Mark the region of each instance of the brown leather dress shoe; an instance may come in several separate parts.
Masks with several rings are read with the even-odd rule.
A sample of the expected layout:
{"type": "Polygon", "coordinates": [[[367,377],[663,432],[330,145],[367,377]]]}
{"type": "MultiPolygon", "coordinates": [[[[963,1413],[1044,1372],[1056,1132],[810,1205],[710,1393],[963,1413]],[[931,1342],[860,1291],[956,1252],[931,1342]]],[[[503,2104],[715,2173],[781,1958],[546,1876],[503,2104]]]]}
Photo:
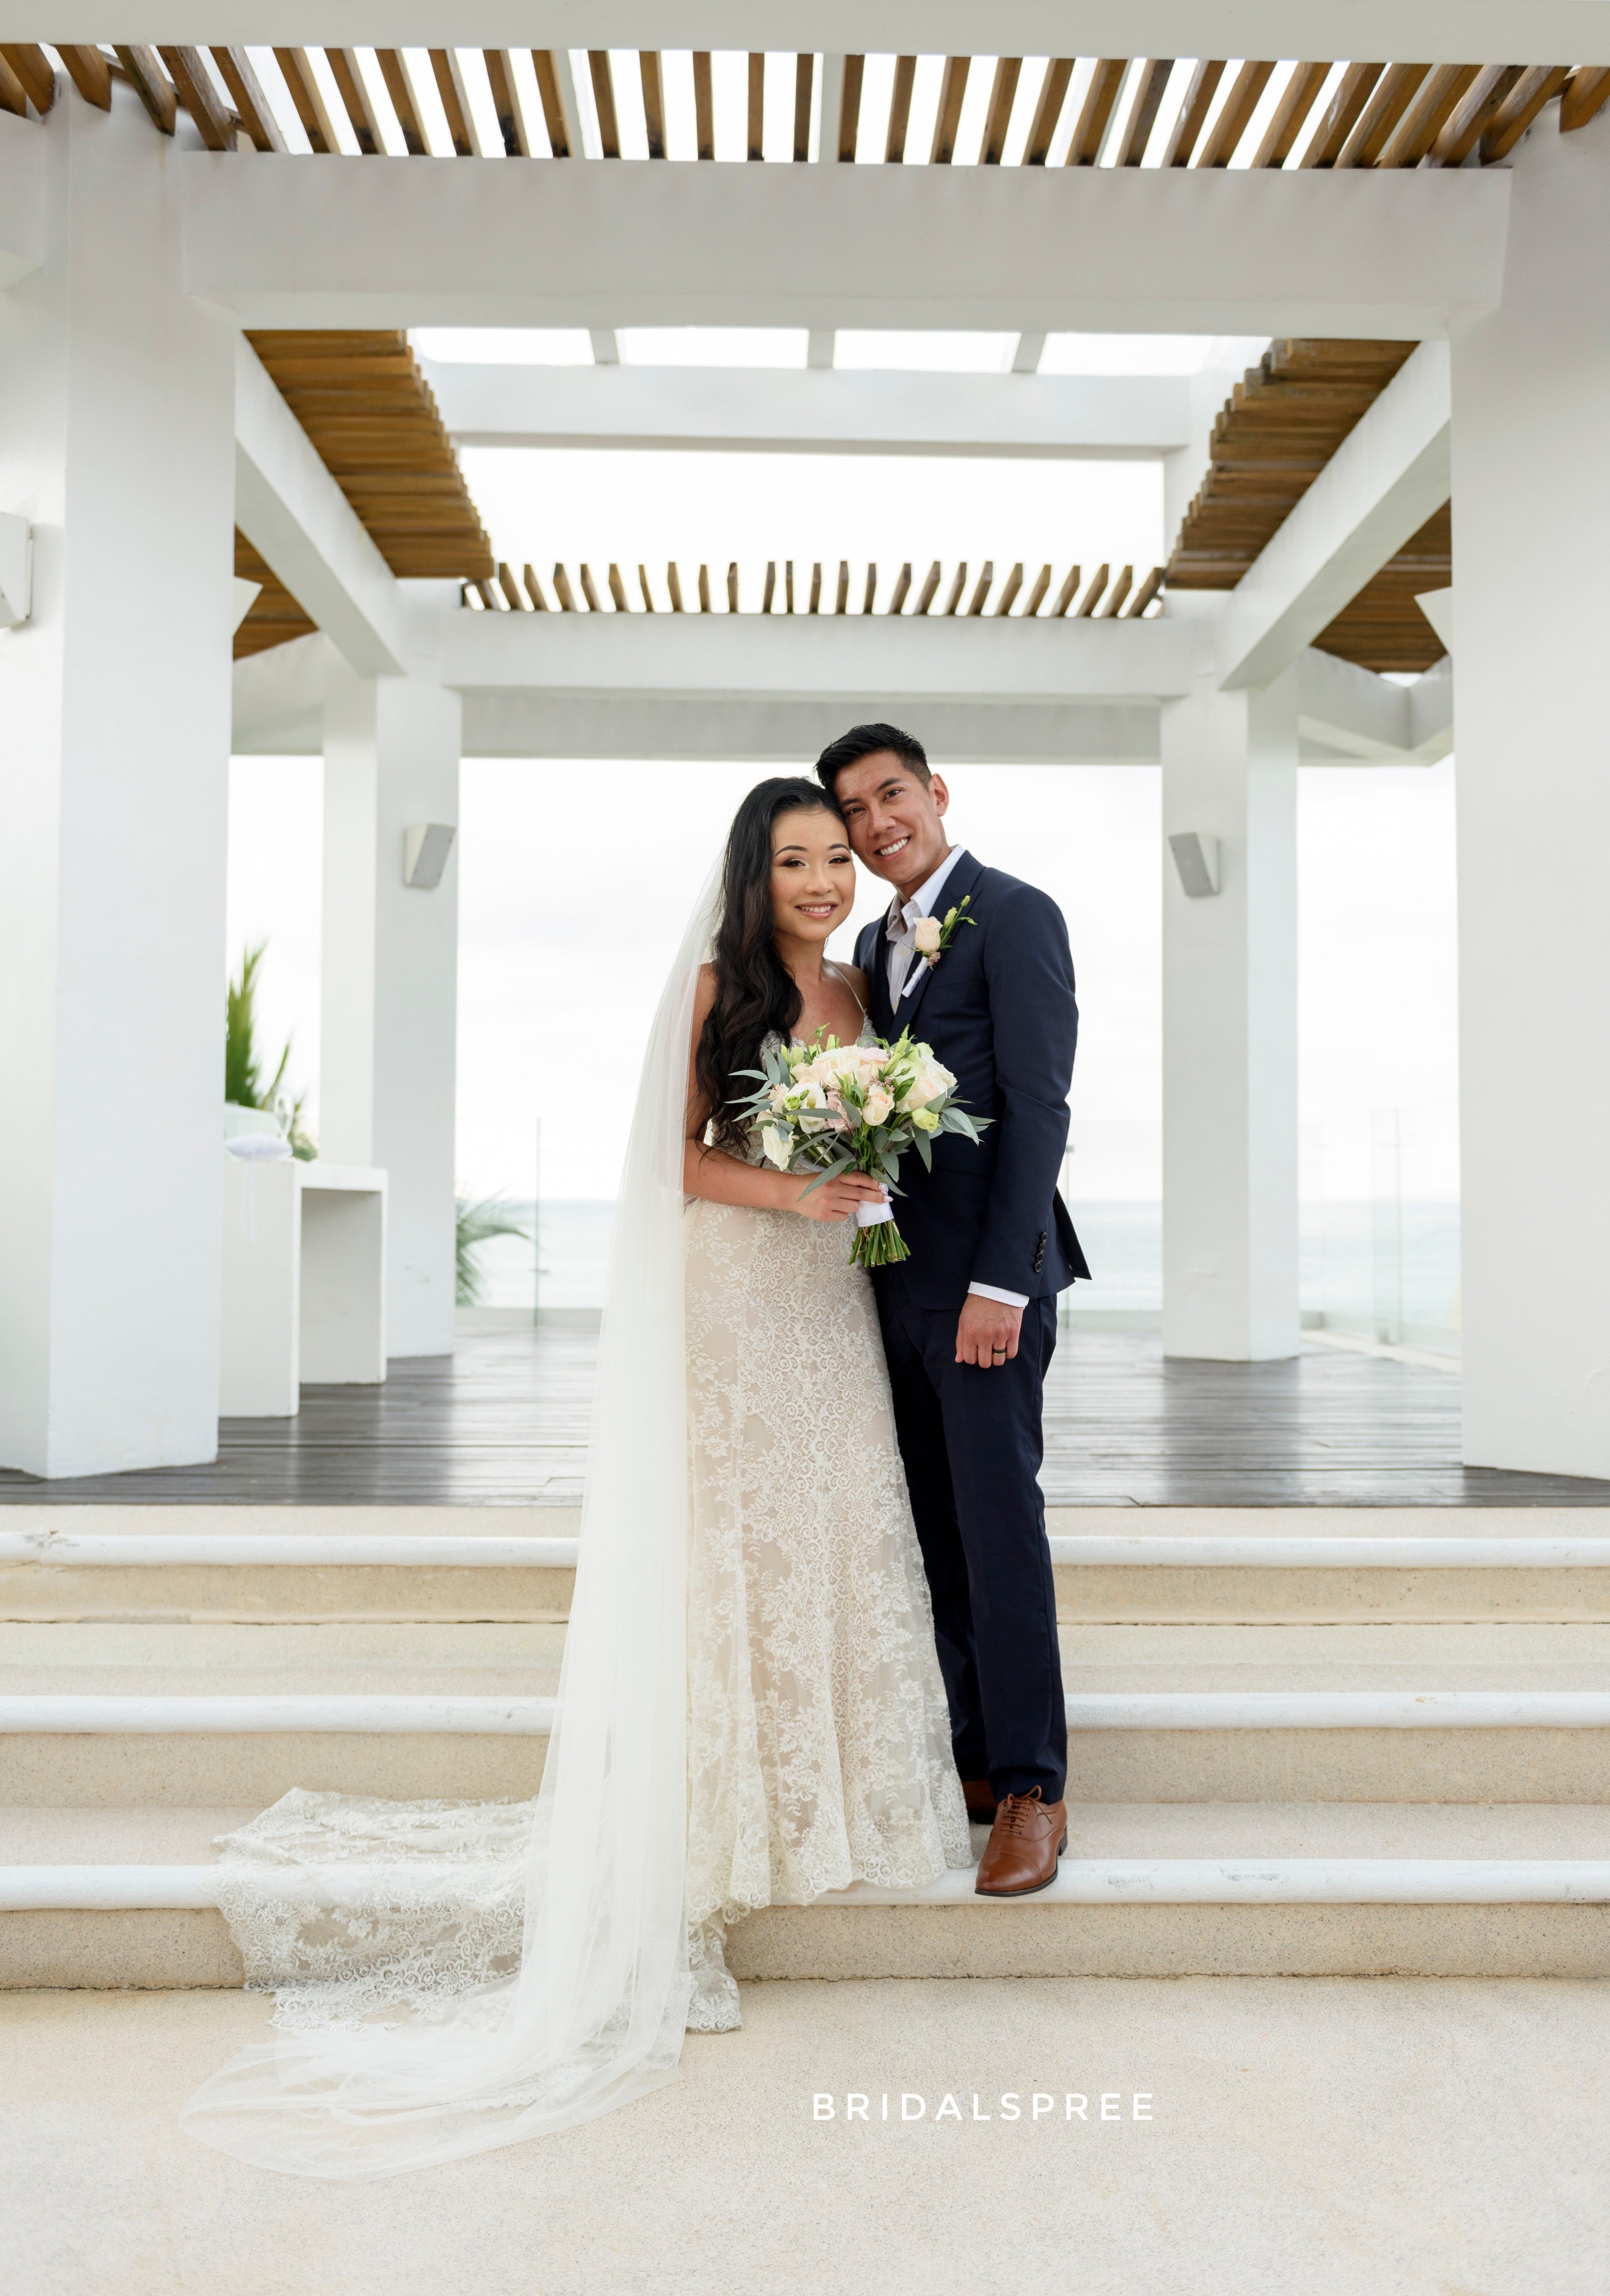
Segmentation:
{"type": "Polygon", "coordinates": [[[1058,1859],[1067,1844],[1065,1801],[1046,1804],[1038,1786],[1026,1795],[1006,1795],[1000,1800],[989,1842],[979,1865],[974,1893],[1005,1898],[1031,1894],[1048,1886],[1056,1879],[1058,1859]]]}
{"type": "Polygon", "coordinates": [[[968,1820],[973,1824],[993,1824],[998,1808],[997,1798],[988,1780],[963,1779],[962,1784],[968,1820]]]}

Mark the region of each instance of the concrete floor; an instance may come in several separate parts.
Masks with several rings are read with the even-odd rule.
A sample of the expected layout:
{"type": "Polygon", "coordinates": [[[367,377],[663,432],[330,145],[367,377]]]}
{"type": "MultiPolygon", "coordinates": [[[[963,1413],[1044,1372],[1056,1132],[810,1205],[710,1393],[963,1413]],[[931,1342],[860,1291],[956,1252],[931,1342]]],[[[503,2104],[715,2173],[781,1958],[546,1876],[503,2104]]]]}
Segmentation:
{"type": "Polygon", "coordinates": [[[6,2164],[0,2278],[10,2296],[1602,2296],[1610,2233],[1610,1983],[1567,1980],[1246,1980],[778,1983],[747,1987],[742,2034],[690,2038],[679,2084],[591,2127],[407,2179],[351,2188],[280,2179],[227,2160],[178,2133],[174,2113],[192,2087],[267,2021],[265,2004],[237,1995],[22,1994],[0,2000],[0,2153],[6,2164]],[[878,2119],[883,2095],[924,2096],[926,2116],[910,2126],[878,2119]],[[843,2120],[847,2091],[871,2097],[869,2123],[843,2120]],[[1024,2118],[999,2118],[1002,2092],[1020,2093],[1024,2118]],[[1088,2097],[1088,2120],[1065,2118],[1069,2091],[1088,2097]],[[1151,2095],[1151,2120],[1130,2118],[1135,2092],[1151,2095]],[[835,2120],[813,2118],[816,2095],[835,2098],[835,2120]],[[1037,2122],[1028,2116],[1036,2090],[1056,2102],[1037,2122]],[[1119,2099],[1117,2120],[1097,2119],[1103,2092],[1119,2099]],[[965,2118],[933,2119],[948,2093],[965,2118]]]}

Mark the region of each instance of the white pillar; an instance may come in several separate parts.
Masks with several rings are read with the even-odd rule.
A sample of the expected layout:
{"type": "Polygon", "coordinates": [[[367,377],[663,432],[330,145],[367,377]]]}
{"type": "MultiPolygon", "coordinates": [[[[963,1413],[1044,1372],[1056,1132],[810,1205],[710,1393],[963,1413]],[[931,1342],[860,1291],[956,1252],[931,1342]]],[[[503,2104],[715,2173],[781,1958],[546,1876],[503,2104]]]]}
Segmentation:
{"type": "Polygon", "coordinates": [[[234,333],[230,320],[181,291],[179,217],[169,191],[173,152],[122,86],[104,115],[63,86],[44,127],[4,126],[45,139],[48,247],[45,266],[0,295],[0,507],[35,526],[33,619],[0,637],[0,753],[4,832],[0,864],[0,1463],[53,1478],[206,1460],[216,1455],[220,1305],[225,865],[233,608],[234,333]]]}
{"type": "Polygon", "coordinates": [[[1610,612],[1610,568],[1604,536],[1610,479],[1610,117],[1562,136],[1548,115],[1516,158],[1502,305],[1451,335],[1462,1110],[1464,1458],[1472,1464],[1610,1478],[1610,727],[1603,670],[1610,612]]]}
{"type": "Polygon", "coordinates": [[[1297,1210],[1295,785],[1297,734],[1294,677],[1289,673],[1270,688],[1220,693],[1207,686],[1161,709],[1163,803],[1163,1349],[1169,1355],[1242,1360],[1289,1357],[1299,1348],[1297,1210]],[[1218,840],[1219,891],[1187,895],[1168,838],[1190,831],[1218,840]]]}
{"type": "Polygon", "coordinates": [[[456,824],[461,726],[459,694],[424,677],[362,678],[333,654],[327,674],[324,722],[324,853],[319,1153],[330,1161],[383,1168],[388,1173],[387,1354],[398,1357],[450,1353],[454,1339],[454,1202],[457,840],[438,887],[427,891],[404,882],[404,835],[410,824],[456,824]]]}

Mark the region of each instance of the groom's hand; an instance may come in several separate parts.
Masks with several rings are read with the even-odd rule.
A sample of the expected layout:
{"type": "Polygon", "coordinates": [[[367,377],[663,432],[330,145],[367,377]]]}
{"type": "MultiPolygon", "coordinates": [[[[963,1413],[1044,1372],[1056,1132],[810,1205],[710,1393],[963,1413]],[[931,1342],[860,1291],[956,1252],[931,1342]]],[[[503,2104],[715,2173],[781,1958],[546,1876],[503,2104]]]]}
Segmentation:
{"type": "Polygon", "coordinates": [[[958,1321],[956,1362],[984,1368],[997,1367],[1017,1356],[1022,1309],[971,1292],[966,1298],[958,1321]]]}

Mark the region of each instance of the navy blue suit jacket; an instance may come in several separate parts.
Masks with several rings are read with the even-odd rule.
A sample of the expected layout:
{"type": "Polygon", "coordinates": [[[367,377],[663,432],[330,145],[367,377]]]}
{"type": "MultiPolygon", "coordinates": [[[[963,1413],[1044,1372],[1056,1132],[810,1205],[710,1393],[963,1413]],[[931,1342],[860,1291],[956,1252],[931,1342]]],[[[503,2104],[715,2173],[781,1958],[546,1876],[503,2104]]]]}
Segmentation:
{"type": "Polygon", "coordinates": [[[1078,1022],[1073,970],[1064,918],[1055,902],[1036,888],[982,865],[964,850],[946,880],[938,905],[941,914],[970,896],[970,906],[938,964],[924,967],[894,1013],[890,1006],[884,919],[867,925],[858,939],[855,962],[868,976],[873,1026],[891,1041],[907,1027],[957,1077],[957,1095],[972,1116],[994,1119],[976,1144],[958,1135],[942,1135],[932,1143],[932,1172],[925,1172],[915,1147],[902,1157],[896,1215],[911,1257],[877,1273],[879,1285],[922,1308],[958,1308],[974,1280],[1034,1298],[1054,1295],[1089,1272],[1057,1185],[1065,1146],[1078,1022]]]}

